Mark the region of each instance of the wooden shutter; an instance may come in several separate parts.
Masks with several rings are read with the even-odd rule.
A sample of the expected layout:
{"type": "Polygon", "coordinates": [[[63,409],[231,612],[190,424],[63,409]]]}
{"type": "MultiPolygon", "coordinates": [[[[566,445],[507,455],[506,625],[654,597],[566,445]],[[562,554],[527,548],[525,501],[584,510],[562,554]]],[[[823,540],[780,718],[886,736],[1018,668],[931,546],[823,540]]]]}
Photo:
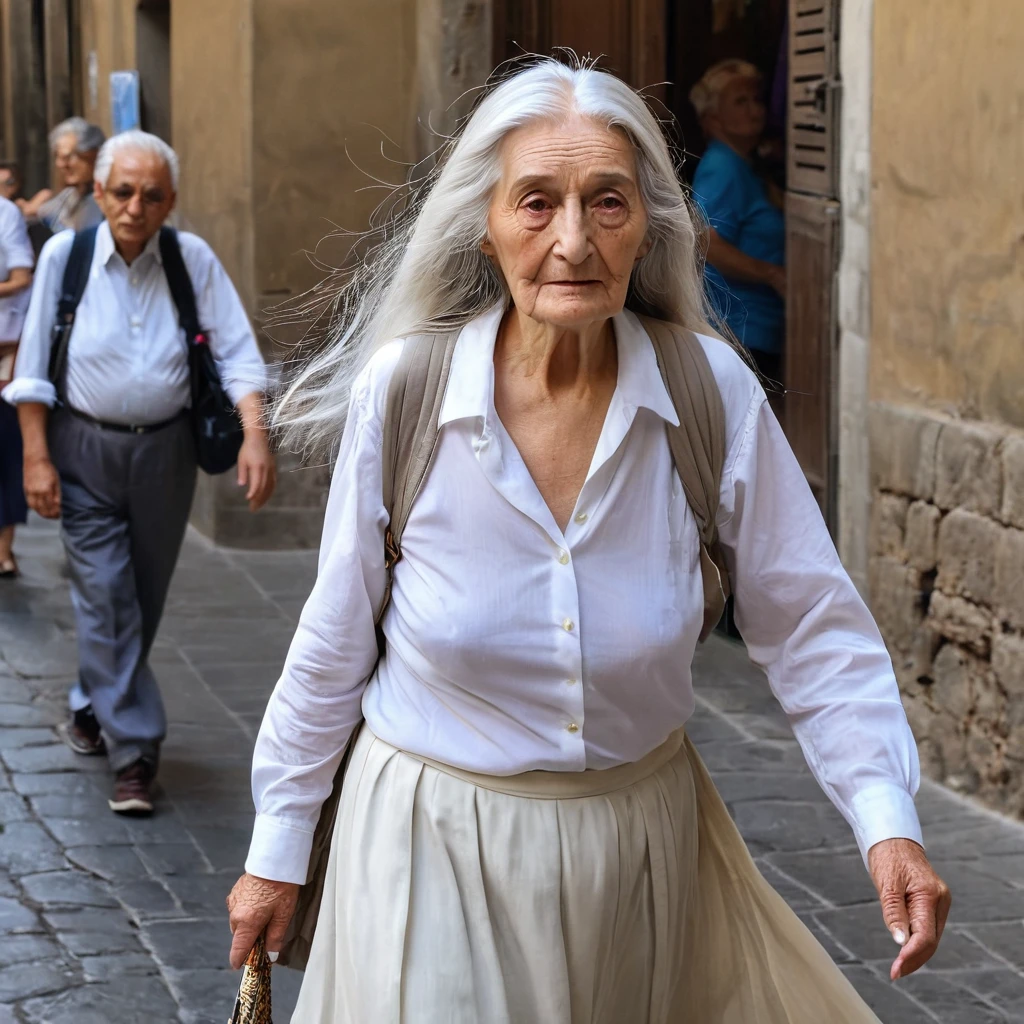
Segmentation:
{"type": "Polygon", "coordinates": [[[831,197],[838,197],[839,80],[838,75],[838,0],[790,0],[789,26],[788,147],[787,186],[790,190],[831,197]]]}
{"type": "Polygon", "coordinates": [[[789,193],[786,206],[786,263],[788,284],[786,310],[786,389],[785,405],[786,431],[790,442],[831,527],[835,510],[836,416],[837,341],[835,291],[841,206],[835,200],[789,193]]]}
{"type": "Polygon", "coordinates": [[[786,227],[786,266],[787,274],[785,380],[786,390],[784,418],[787,435],[833,532],[836,526],[836,472],[838,459],[837,390],[838,357],[835,291],[839,249],[840,209],[838,202],[838,167],[839,107],[838,48],[839,0],[789,0],[789,38],[786,227]]]}

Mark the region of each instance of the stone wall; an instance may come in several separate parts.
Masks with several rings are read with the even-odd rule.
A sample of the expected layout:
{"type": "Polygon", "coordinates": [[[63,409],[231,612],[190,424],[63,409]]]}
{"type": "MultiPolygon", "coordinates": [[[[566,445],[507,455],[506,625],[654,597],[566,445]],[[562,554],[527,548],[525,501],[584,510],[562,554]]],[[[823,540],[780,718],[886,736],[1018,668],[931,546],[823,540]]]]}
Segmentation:
{"type": "Polygon", "coordinates": [[[931,776],[1002,811],[1024,815],[1024,432],[988,423],[949,418],[930,411],[875,402],[869,418],[873,500],[870,540],[869,587],[872,607],[893,658],[908,717],[919,742],[923,770],[931,776]]]}

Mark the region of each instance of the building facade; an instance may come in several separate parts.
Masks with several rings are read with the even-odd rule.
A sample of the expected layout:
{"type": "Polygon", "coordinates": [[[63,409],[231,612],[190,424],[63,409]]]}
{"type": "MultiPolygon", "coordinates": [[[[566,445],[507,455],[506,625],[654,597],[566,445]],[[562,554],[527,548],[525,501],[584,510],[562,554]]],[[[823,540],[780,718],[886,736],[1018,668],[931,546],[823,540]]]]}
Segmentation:
{"type": "MultiPolygon", "coordinates": [[[[1,0],[3,149],[22,158],[30,178],[45,174],[45,128],[74,110],[110,128],[109,72],[140,70],[143,126],[169,138],[183,159],[179,222],[202,233],[220,254],[254,317],[300,296],[347,256],[346,232],[363,230],[385,191],[380,182],[399,183],[453,125],[493,66],[518,53],[565,46],[596,55],[678,118],[688,153],[701,147],[685,93],[713,60],[738,54],[765,61],[788,24],[787,214],[789,314],[786,427],[834,531],[844,563],[871,601],[894,660],[927,772],[1002,809],[1024,814],[1024,505],[1024,242],[1024,192],[1021,188],[1024,10],[1013,0],[952,0],[937,7],[922,0],[762,0],[745,4],[697,0],[372,0],[257,0],[1,0]]],[[[220,543],[285,548],[317,542],[328,473],[285,456],[281,492],[260,516],[250,517],[230,479],[203,480],[194,515],[195,524],[220,543]]],[[[266,339],[267,354],[280,359],[282,350],[266,339]]]]}
{"type": "Polygon", "coordinates": [[[873,607],[893,655],[927,772],[999,809],[1024,815],[1024,401],[1024,190],[1020,168],[1024,153],[1024,80],[1019,57],[1024,41],[1024,10],[1012,0],[966,0],[938,5],[906,0],[898,4],[876,4],[874,21],[871,237],[870,448],[871,479],[870,586],[873,607]]]}

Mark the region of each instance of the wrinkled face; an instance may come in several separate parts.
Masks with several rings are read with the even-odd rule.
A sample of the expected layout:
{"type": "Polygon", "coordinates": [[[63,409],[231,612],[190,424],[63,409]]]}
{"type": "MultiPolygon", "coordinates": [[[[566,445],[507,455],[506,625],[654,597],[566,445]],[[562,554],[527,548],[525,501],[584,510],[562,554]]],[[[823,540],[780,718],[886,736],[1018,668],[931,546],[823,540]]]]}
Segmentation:
{"type": "Polygon", "coordinates": [[[545,121],[519,128],[508,135],[501,144],[502,174],[492,197],[488,220],[488,236],[481,248],[500,268],[518,310],[541,323],[574,329],[613,316],[623,309],[634,264],[650,249],[646,240],[647,220],[637,182],[636,161],[632,145],[623,133],[575,114],[562,122],[545,121]]]}
{"type": "Polygon", "coordinates": [[[91,151],[85,154],[76,152],[77,138],[72,134],[65,134],[58,139],[54,149],[56,167],[65,185],[73,187],[90,183],[93,177],[93,171],[97,155],[97,151],[91,151]]]}
{"type": "Polygon", "coordinates": [[[16,178],[9,168],[0,168],[0,196],[8,199],[12,199],[16,196],[18,189],[18,183],[16,178]]]}
{"type": "Polygon", "coordinates": [[[176,198],[169,169],[164,161],[158,156],[140,151],[127,150],[116,154],[105,188],[96,182],[94,195],[106,218],[116,242],[131,247],[145,244],[159,229],[173,208],[176,198]]]}
{"type": "Polygon", "coordinates": [[[759,82],[747,77],[737,76],[727,83],[720,92],[716,111],[707,116],[710,127],[725,137],[743,143],[751,143],[759,140],[765,128],[766,112],[761,98],[759,82]]]}

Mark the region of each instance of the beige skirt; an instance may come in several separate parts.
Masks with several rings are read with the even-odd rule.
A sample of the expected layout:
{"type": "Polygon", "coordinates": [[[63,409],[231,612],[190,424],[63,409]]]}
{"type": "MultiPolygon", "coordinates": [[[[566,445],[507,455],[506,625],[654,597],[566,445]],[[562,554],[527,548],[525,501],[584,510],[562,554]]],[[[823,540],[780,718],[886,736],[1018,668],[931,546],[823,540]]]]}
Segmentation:
{"type": "Polygon", "coordinates": [[[578,773],[533,772],[507,778],[472,774],[412,756],[382,741],[364,727],[354,749],[343,792],[316,934],[292,1024],[880,1024],[830,958],[758,871],[694,747],[681,731],[641,761],[609,770],[578,773]]]}

